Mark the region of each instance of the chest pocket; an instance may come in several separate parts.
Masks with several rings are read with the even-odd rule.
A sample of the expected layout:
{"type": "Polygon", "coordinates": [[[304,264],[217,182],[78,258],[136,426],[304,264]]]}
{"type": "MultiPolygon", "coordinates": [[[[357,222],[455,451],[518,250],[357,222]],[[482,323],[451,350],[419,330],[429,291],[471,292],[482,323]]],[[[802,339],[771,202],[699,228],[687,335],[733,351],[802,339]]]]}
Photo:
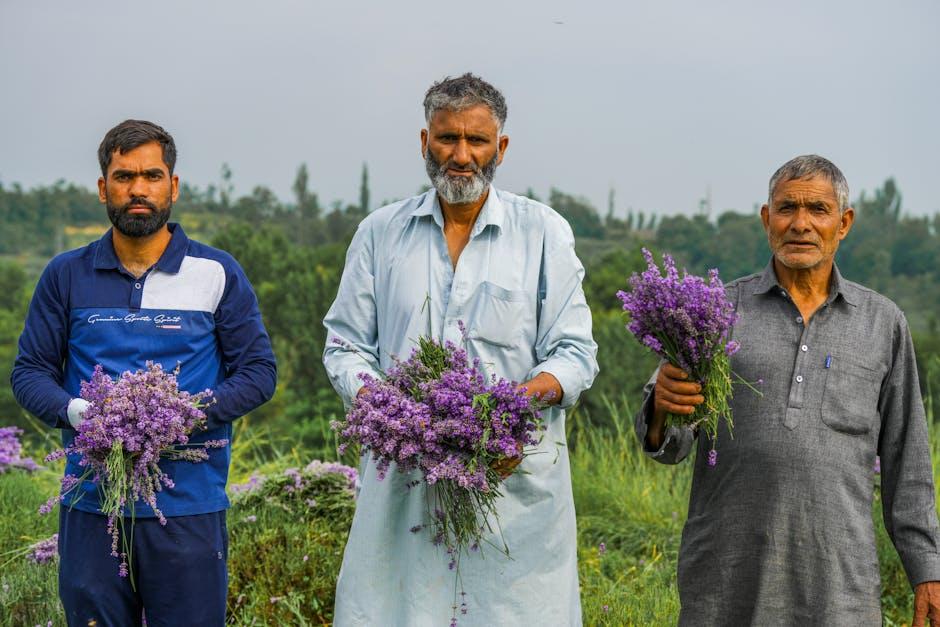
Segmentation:
{"type": "Polygon", "coordinates": [[[479,286],[470,309],[468,319],[468,328],[470,339],[477,340],[500,347],[513,348],[518,344],[525,328],[525,322],[528,318],[529,296],[526,292],[509,290],[484,280],[479,286]]]}
{"type": "Polygon", "coordinates": [[[860,435],[868,433],[877,423],[879,419],[878,403],[884,375],[883,371],[846,360],[833,354],[830,368],[826,369],[826,378],[823,398],[820,409],[822,421],[834,430],[851,435],[860,435]]]}

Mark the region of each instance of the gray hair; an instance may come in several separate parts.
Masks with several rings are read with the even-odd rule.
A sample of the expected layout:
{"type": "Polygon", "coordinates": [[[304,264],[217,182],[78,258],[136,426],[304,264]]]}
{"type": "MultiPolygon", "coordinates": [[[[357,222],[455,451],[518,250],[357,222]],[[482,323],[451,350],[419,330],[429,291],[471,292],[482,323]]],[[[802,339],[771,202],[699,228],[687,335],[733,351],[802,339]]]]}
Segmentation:
{"type": "Polygon", "coordinates": [[[785,163],[774,173],[769,182],[768,205],[771,205],[775,188],[781,183],[793,180],[812,178],[818,176],[824,177],[830,182],[837,197],[840,213],[843,213],[849,204],[849,190],[847,182],[843,174],[836,165],[827,159],[818,155],[811,154],[796,157],[785,163]]]}
{"type": "Polygon", "coordinates": [[[426,93],[423,104],[428,125],[434,114],[440,110],[460,111],[481,104],[488,107],[497,123],[498,131],[502,130],[508,113],[505,99],[501,92],[481,78],[470,73],[454,78],[448,77],[433,84],[426,93]]]}

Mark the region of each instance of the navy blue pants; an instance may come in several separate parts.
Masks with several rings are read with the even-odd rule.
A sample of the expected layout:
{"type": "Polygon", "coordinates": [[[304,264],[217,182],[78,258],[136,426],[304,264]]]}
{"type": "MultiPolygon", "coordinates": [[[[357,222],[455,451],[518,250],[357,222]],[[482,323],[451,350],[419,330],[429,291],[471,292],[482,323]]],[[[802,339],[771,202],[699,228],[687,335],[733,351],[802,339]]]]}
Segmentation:
{"type": "MultiPolygon", "coordinates": [[[[107,517],[60,506],[59,551],[59,592],[69,627],[111,627],[140,626],[145,611],[147,627],[182,626],[223,626],[225,621],[227,582],[227,531],[224,511],[206,514],[168,518],[164,527],[155,518],[136,518],[133,529],[131,569],[136,591],[132,588],[130,578],[118,576],[119,560],[111,555],[111,537],[107,530],[107,517]]],[[[130,521],[125,518],[125,530],[130,533],[130,521]]]]}

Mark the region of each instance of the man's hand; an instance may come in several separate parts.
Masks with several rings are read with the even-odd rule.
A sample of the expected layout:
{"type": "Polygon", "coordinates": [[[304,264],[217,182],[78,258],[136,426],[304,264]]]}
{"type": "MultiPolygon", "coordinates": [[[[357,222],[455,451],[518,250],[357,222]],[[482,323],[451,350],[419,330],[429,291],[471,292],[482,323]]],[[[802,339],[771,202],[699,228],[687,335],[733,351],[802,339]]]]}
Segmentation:
{"type": "Polygon", "coordinates": [[[73,428],[78,429],[79,425],[84,421],[84,415],[90,404],[89,402],[81,398],[74,398],[69,403],[67,409],[67,416],[69,422],[73,428]]]}
{"type": "MultiPolygon", "coordinates": [[[[527,395],[536,397],[543,402],[552,405],[560,402],[563,394],[561,386],[556,377],[548,372],[542,372],[532,379],[520,385],[519,388],[525,388],[527,395]]],[[[491,468],[498,473],[503,481],[510,476],[523,459],[520,450],[518,455],[501,459],[491,464],[491,468]]]]}
{"type": "Polygon", "coordinates": [[[676,366],[666,363],[659,370],[654,389],[654,403],[653,416],[648,428],[647,437],[648,446],[654,450],[660,448],[664,435],[664,427],[667,414],[688,415],[695,411],[696,406],[704,402],[704,397],[700,394],[701,386],[693,381],[688,381],[688,374],[676,366]]]}
{"type": "Polygon", "coordinates": [[[541,372],[533,378],[519,386],[525,388],[528,395],[537,397],[541,401],[550,405],[554,405],[560,403],[563,398],[564,392],[559,382],[555,376],[548,372],[541,372]]]}
{"type": "Polygon", "coordinates": [[[912,622],[912,627],[925,627],[927,618],[929,618],[931,627],[940,627],[940,581],[930,581],[918,584],[915,588],[914,605],[914,614],[912,622]]]}

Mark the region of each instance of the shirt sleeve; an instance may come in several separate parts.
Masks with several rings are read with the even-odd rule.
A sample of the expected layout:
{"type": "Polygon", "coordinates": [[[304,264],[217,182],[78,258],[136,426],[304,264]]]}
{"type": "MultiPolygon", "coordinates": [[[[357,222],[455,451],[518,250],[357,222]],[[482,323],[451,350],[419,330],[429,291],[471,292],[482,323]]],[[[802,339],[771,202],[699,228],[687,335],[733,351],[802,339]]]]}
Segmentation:
{"type": "Polygon", "coordinates": [[[270,340],[263,323],[256,296],[248,279],[239,265],[234,262],[226,267],[226,284],[221,301],[214,314],[217,335],[225,370],[225,379],[213,392],[214,402],[207,408],[206,413],[210,430],[241,417],[270,399],[275,392],[277,372],[275,359],[270,340]]]}
{"type": "Polygon", "coordinates": [[[926,581],[940,581],[940,533],[935,503],[935,493],[925,412],[920,392],[912,339],[904,316],[899,312],[894,334],[894,349],[893,362],[883,384],[879,405],[882,422],[878,448],[881,461],[881,477],[884,523],[900,557],[912,587],[926,581]]]}
{"type": "Polygon", "coordinates": [[[648,425],[653,413],[654,395],[654,387],[659,371],[658,367],[644,387],[644,397],[639,410],[635,418],[635,431],[640,444],[645,454],[656,461],[665,464],[676,464],[684,460],[690,453],[695,440],[695,432],[687,426],[667,426],[661,446],[657,449],[651,449],[647,442],[648,425]]]}
{"type": "Polygon", "coordinates": [[[63,389],[63,364],[66,357],[69,330],[67,296],[62,291],[59,282],[61,268],[54,261],[46,267],[39,280],[30,303],[23,331],[18,341],[18,352],[11,375],[11,385],[15,398],[22,407],[50,426],[61,428],[70,428],[66,414],[67,405],[73,397],[63,389]]]}
{"type": "Polygon", "coordinates": [[[566,222],[556,226],[549,222],[543,249],[542,270],[539,285],[540,307],[535,351],[538,364],[528,375],[528,380],[543,372],[548,372],[557,379],[562,389],[561,408],[573,406],[581,393],[591,386],[598,372],[597,345],[592,338],[592,318],[582,287],[584,269],[575,252],[573,234],[566,222]]]}
{"type": "Polygon", "coordinates": [[[368,374],[375,377],[380,377],[380,370],[373,261],[374,245],[369,220],[360,225],[349,246],[337,295],[324,320],[327,334],[323,357],[323,362],[333,387],[342,398],[345,404],[349,406],[363,384],[359,374],[368,374]]]}

